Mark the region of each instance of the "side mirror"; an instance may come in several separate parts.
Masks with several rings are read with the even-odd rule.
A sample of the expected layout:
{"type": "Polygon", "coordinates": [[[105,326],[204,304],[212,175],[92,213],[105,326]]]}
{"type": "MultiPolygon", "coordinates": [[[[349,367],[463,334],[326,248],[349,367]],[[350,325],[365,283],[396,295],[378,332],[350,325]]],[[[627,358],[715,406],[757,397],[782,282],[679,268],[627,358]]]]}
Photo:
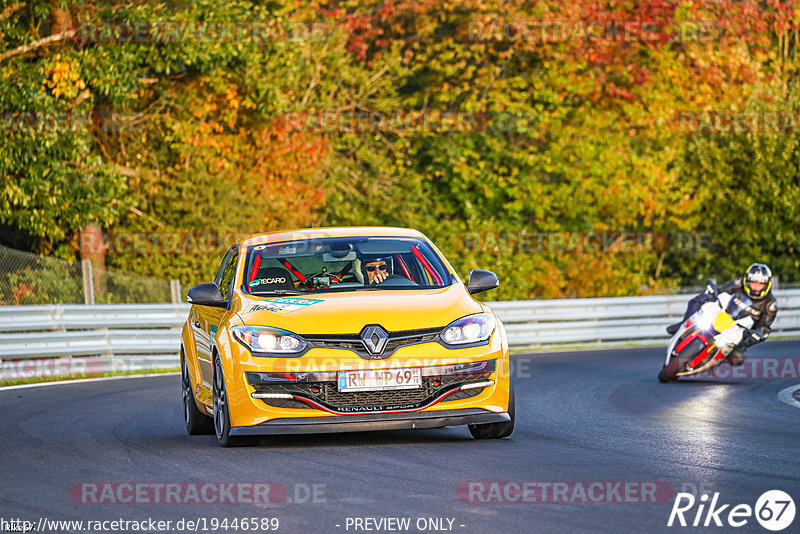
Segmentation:
{"type": "Polygon", "coordinates": [[[227,308],[228,303],[223,297],[218,287],[212,283],[205,283],[193,287],[188,291],[187,301],[192,304],[212,307],[227,308]]]}
{"type": "Polygon", "coordinates": [[[477,269],[470,272],[468,283],[468,290],[470,294],[474,294],[497,288],[499,285],[499,281],[495,273],[485,270],[477,270],[477,269]]]}
{"type": "Polygon", "coordinates": [[[716,281],[712,279],[713,280],[708,280],[705,292],[715,297],[716,299],[718,296],[718,289],[716,285],[716,281]]]}

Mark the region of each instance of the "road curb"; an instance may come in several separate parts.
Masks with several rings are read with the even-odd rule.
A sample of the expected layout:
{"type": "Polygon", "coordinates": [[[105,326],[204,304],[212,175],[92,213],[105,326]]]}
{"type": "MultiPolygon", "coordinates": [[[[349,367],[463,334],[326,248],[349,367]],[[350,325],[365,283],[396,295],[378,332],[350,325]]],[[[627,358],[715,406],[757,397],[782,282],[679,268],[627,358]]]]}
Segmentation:
{"type": "Polygon", "coordinates": [[[785,388],[778,393],[778,399],[787,404],[796,408],[800,408],[800,383],[792,386],[785,388]]]}

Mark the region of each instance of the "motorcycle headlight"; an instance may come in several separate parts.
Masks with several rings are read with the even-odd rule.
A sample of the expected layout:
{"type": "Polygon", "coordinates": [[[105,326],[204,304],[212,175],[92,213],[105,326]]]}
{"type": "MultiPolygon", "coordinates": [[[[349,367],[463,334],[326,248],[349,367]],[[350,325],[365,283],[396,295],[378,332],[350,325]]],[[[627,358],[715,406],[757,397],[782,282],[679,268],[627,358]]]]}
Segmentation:
{"type": "Polygon", "coordinates": [[[460,345],[476,343],[487,341],[490,338],[496,327],[496,321],[492,313],[480,313],[468,316],[457,320],[445,327],[440,336],[441,340],[448,345],[460,345]]]}
{"type": "Polygon", "coordinates": [[[307,342],[299,336],[287,331],[275,328],[260,326],[234,326],[232,330],[234,337],[241,343],[249,349],[254,356],[265,355],[265,356],[276,355],[293,355],[301,352],[307,347],[307,342]]]}
{"type": "Polygon", "coordinates": [[[698,313],[696,317],[694,317],[694,321],[701,331],[708,331],[711,327],[713,323],[712,323],[711,319],[707,317],[702,313],[698,313]]]}

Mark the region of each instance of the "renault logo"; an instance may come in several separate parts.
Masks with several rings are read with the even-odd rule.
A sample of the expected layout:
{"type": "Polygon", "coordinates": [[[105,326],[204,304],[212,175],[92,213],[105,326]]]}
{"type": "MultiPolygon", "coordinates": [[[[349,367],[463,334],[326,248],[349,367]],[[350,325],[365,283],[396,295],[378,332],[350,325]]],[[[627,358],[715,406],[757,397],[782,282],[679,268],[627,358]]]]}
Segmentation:
{"type": "Polygon", "coordinates": [[[380,355],[384,350],[388,341],[388,334],[380,325],[371,325],[365,327],[361,332],[360,337],[368,352],[373,355],[380,355]]]}

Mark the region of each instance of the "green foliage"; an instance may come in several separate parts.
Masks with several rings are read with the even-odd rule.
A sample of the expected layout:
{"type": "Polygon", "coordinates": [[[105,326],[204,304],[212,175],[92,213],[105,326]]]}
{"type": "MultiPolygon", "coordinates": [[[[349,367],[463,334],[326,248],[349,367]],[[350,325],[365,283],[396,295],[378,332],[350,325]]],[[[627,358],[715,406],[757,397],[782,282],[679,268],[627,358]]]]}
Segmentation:
{"type": "Polygon", "coordinates": [[[0,285],[3,289],[2,305],[65,304],[78,304],[83,302],[83,289],[80,274],[73,266],[57,261],[47,262],[45,268],[27,268],[1,274],[0,285]]]}
{"type": "MultiPolygon", "coordinates": [[[[491,299],[617,295],[665,291],[712,277],[728,279],[754,260],[769,261],[783,280],[798,279],[800,264],[795,228],[800,182],[796,134],[688,134],[676,118],[681,112],[797,109],[796,33],[791,5],[776,4],[767,9],[735,3],[587,2],[464,0],[459,2],[351,0],[249,2],[213,0],[111,4],[36,0],[0,23],[0,45],[8,51],[51,35],[60,17],[79,23],[77,36],[0,60],[0,110],[49,114],[80,114],[102,119],[100,127],[16,131],[5,126],[0,147],[0,223],[39,239],[39,251],[77,252],[78,231],[94,223],[115,234],[243,234],[308,225],[392,225],[417,227],[434,240],[464,278],[473,267],[496,270],[503,282],[491,299]],[[454,113],[472,117],[474,127],[462,131],[313,129],[296,122],[303,113],[454,113]],[[711,236],[709,246],[687,250],[661,243],[626,253],[519,246],[520,236],[546,232],[573,238],[603,232],[658,236],[711,236]],[[237,22],[263,23],[262,40],[171,39],[113,42],[119,23],[237,22]],[[512,38],[514,22],[568,21],[571,33],[598,20],[608,25],[650,20],[656,31],[637,38],[512,38]],[[717,21],[712,33],[697,33],[697,21],[717,21]]],[[[190,285],[210,279],[227,246],[214,250],[108,251],[107,265],[190,285]]]]}
{"type": "MultiPolygon", "coordinates": [[[[800,236],[797,231],[797,222],[800,218],[800,146],[797,135],[765,131],[729,135],[699,134],[689,140],[683,168],[684,177],[694,183],[708,185],[699,194],[705,206],[703,219],[695,226],[697,231],[707,233],[711,238],[706,249],[671,258],[673,268],[686,279],[704,283],[703,274],[713,274],[724,279],[741,276],[748,264],[755,262],[766,262],[781,279],[792,282],[800,279],[800,236]]],[[[800,111],[800,100],[795,92],[784,101],[781,116],[800,111]]]]}

